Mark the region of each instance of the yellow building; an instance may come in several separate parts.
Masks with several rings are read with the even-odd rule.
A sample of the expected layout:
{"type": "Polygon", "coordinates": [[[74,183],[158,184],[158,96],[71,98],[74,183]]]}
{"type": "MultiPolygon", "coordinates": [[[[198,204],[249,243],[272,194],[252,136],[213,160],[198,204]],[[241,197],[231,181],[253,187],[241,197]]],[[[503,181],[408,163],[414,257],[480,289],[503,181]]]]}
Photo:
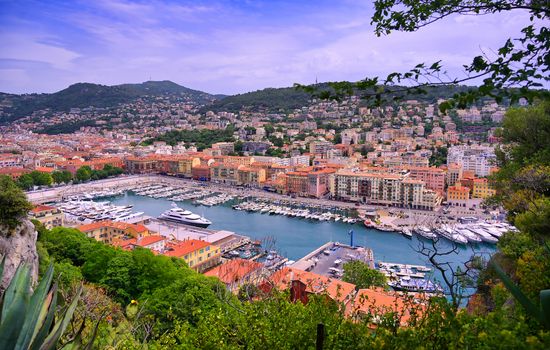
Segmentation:
{"type": "Polygon", "coordinates": [[[199,166],[201,162],[200,163],[200,158],[196,157],[182,156],[167,156],[158,162],[160,162],[159,170],[165,173],[173,175],[183,175],[187,177],[192,177],[192,171],[193,167],[199,166]]]}
{"type": "Polygon", "coordinates": [[[210,171],[210,177],[213,182],[225,183],[233,185],[237,185],[237,176],[239,165],[235,164],[226,164],[219,162],[215,162],[211,164],[210,171]]]}
{"type": "Polygon", "coordinates": [[[470,199],[470,188],[464,186],[459,182],[458,181],[455,185],[451,186],[448,187],[447,194],[447,200],[450,201],[465,201],[470,199]]]}
{"type": "Polygon", "coordinates": [[[263,184],[266,180],[266,169],[244,166],[239,166],[237,173],[237,185],[247,185],[249,186],[258,187],[263,184]]]}
{"type": "Polygon", "coordinates": [[[35,219],[42,223],[47,229],[51,229],[51,228],[59,226],[63,226],[64,222],[64,213],[58,208],[50,206],[44,205],[38,205],[31,210],[29,214],[30,219],[35,219]]]}
{"type": "Polygon", "coordinates": [[[484,178],[480,178],[478,179],[474,179],[473,182],[473,188],[472,197],[475,198],[479,198],[483,199],[488,198],[494,195],[495,195],[496,191],[489,186],[489,184],[488,179],[484,178]]]}
{"type": "Polygon", "coordinates": [[[224,156],[220,157],[216,157],[219,162],[220,160],[223,164],[244,165],[250,165],[255,162],[254,158],[249,156],[224,156]]]}
{"type": "Polygon", "coordinates": [[[138,224],[132,224],[121,222],[115,222],[108,220],[82,225],[76,228],[88,236],[104,243],[112,244],[114,240],[126,237],[132,237],[136,238],[150,235],[149,230],[144,225],[138,224]]]}
{"type": "Polygon", "coordinates": [[[188,266],[198,272],[202,272],[210,268],[219,264],[221,260],[221,251],[219,247],[204,241],[193,239],[182,241],[166,243],[166,251],[162,254],[166,256],[181,258],[188,264],[188,266]]]}

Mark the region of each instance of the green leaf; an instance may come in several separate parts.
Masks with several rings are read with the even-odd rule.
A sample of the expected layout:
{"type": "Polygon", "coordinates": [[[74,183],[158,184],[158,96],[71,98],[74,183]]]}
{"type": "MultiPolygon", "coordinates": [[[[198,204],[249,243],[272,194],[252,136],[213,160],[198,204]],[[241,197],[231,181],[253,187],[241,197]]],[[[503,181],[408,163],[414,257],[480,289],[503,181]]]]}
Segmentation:
{"type": "Polygon", "coordinates": [[[2,319],[0,322],[0,349],[15,349],[17,341],[22,328],[29,299],[30,276],[28,267],[20,264],[5,293],[5,297],[2,310],[2,319]]]}
{"type": "Polygon", "coordinates": [[[68,325],[78,304],[78,302],[82,293],[83,287],[81,286],[78,291],[65,313],[62,320],[57,322],[54,326],[52,331],[46,338],[43,343],[40,347],[40,350],[48,350],[55,349],[56,344],[68,325]]]}
{"type": "Polygon", "coordinates": [[[48,291],[50,288],[54,270],[53,264],[51,264],[41,281],[35,290],[28,307],[25,319],[20,336],[17,343],[17,347],[23,349],[27,349],[31,343],[32,339],[38,332],[41,326],[39,323],[41,312],[44,306],[49,307],[47,296],[48,291]]]}
{"type": "Polygon", "coordinates": [[[24,317],[26,308],[24,298],[15,298],[8,312],[5,316],[4,321],[0,325],[0,349],[15,349],[16,347],[17,340],[21,330],[21,326],[24,321],[24,317]]]}
{"type": "Polygon", "coordinates": [[[547,328],[550,328],[550,290],[548,289],[540,291],[540,302],[542,315],[544,318],[545,323],[547,328]]]}
{"type": "MultiPolygon", "coordinates": [[[[30,348],[32,350],[38,350],[43,343],[47,336],[51,328],[51,325],[54,319],[57,305],[57,289],[58,285],[55,283],[50,292],[47,298],[51,300],[49,310],[48,308],[41,310],[46,312],[45,319],[43,323],[42,321],[42,326],[38,333],[33,337],[32,344],[30,348]]],[[[44,317],[43,316],[42,312],[40,317],[44,317]]]]}
{"type": "Polygon", "coordinates": [[[4,298],[2,308],[2,315],[0,321],[3,324],[10,310],[18,298],[21,298],[27,302],[28,302],[28,296],[30,288],[30,273],[29,268],[25,265],[20,265],[17,269],[7,289],[4,294],[4,298]]]}

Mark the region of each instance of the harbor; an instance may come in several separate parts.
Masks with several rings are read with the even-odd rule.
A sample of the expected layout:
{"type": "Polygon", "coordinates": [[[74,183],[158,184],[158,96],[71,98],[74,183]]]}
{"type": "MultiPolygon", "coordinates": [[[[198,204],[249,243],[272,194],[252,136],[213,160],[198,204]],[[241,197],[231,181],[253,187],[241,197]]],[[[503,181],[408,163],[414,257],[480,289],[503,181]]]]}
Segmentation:
{"type": "MultiPolygon", "coordinates": [[[[66,201],[58,206],[68,213],[77,216],[77,220],[84,221],[89,220],[93,221],[109,219],[119,221],[125,221],[143,215],[145,211],[130,212],[129,206],[115,207],[105,202],[89,205],[87,200],[115,197],[128,193],[139,196],[190,204],[199,208],[219,206],[229,207],[236,211],[252,212],[270,216],[277,215],[310,221],[329,221],[352,225],[357,223],[381,232],[398,233],[409,239],[414,235],[431,240],[443,239],[459,245],[481,244],[496,244],[501,236],[508,231],[516,231],[515,227],[511,226],[504,222],[485,221],[475,217],[458,217],[455,222],[432,222],[420,221],[400,213],[388,221],[383,211],[378,211],[374,214],[354,208],[343,208],[322,203],[313,204],[303,203],[281,198],[274,200],[247,195],[236,195],[204,188],[201,183],[191,183],[176,185],[158,183],[87,192],[65,196],[66,201]],[[79,217],[77,213],[86,213],[79,217]]],[[[210,226],[210,221],[204,217],[196,216],[195,219],[205,221],[204,227],[210,226]]]]}
{"type": "MultiPolygon", "coordinates": [[[[487,257],[496,250],[495,244],[502,233],[512,228],[503,223],[487,223],[481,220],[462,224],[430,226],[410,226],[409,234],[390,225],[381,229],[380,225],[373,227],[356,216],[361,212],[354,206],[341,206],[327,202],[304,202],[279,197],[267,198],[206,188],[200,183],[136,182],[121,186],[77,192],[64,192],[63,199],[54,205],[63,206],[76,225],[103,219],[121,219],[129,223],[144,223],[149,229],[173,239],[184,239],[189,238],[203,240],[221,246],[224,259],[241,258],[261,261],[275,268],[300,262],[319,247],[336,242],[342,247],[349,244],[351,235],[355,237],[354,249],[367,249],[370,255],[367,260],[373,267],[380,268],[373,261],[391,261],[397,264],[425,266],[427,262],[418,252],[422,246],[432,244],[434,239],[441,248],[456,247],[456,253],[445,257],[445,261],[457,265],[467,261],[473,253],[487,257]],[[175,204],[179,208],[211,222],[206,229],[157,219],[172,208],[175,204]],[[83,206],[75,215],[69,213],[71,206],[83,206]],[[458,233],[462,238],[457,242],[458,233]]],[[[423,284],[415,280],[441,280],[437,271],[418,272],[413,274],[397,276],[388,282],[398,288],[438,290],[438,284],[423,284]],[[425,278],[416,278],[423,274],[425,278]]],[[[326,259],[325,249],[333,259],[326,264],[322,263],[319,268],[312,267],[318,273],[337,278],[342,276],[342,266],[349,252],[341,256],[331,248],[323,249],[313,259],[314,264],[326,259]]]]}

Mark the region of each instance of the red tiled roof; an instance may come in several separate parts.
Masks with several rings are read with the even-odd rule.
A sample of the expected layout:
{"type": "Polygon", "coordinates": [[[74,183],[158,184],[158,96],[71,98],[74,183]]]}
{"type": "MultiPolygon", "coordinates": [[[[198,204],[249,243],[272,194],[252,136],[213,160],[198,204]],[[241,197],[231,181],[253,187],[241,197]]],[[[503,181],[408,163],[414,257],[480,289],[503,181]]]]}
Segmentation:
{"type": "Polygon", "coordinates": [[[288,267],[286,267],[274,273],[268,280],[280,289],[287,289],[292,281],[298,280],[306,285],[306,291],[310,293],[320,294],[325,292],[333,299],[341,302],[345,301],[347,297],[353,293],[356,285],[336,279],[327,277],[314,273],[288,267]]]}
{"type": "Polygon", "coordinates": [[[169,242],[168,246],[174,250],[167,251],[164,255],[169,256],[177,257],[181,257],[187,254],[206,247],[210,245],[210,243],[204,241],[193,239],[188,240],[175,243],[169,242]]]}
{"type": "Polygon", "coordinates": [[[108,227],[120,229],[125,230],[131,228],[135,230],[135,231],[139,233],[148,231],[147,227],[143,225],[139,224],[132,224],[121,222],[115,222],[108,220],[103,220],[105,221],[100,221],[92,223],[79,226],[76,228],[83,232],[92,231],[104,227],[108,227]]]}
{"type": "Polygon", "coordinates": [[[55,207],[44,205],[37,205],[30,211],[34,213],[39,213],[39,212],[52,210],[56,209],[55,207]]]}
{"type": "Polygon", "coordinates": [[[213,269],[208,271],[203,275],[217,277],[223,282],[227,284],[233,283],[238,281],[255,271],[261,269],[263,265],[259,262],[251,261],[239,258],[239,259],[230,260],[223,264],[218,266],[213,269]]]}
{"type": "Polygon", "coordinates": [[[425,301],[426,296],[421,294],[417,294],[413,297],[417,300],[410,299],[409,301],[402,293],[387,291],[377,287],[377,288],[359,290],[353,301],[348,304],[346,312],[349,316],[360,313],[378,315],[382,315],[389,312],[396,312],[400,318],[401,325],[406,325],[411,317],[411,312],[414,308],[419,317],[423,312],[426,306],[418,302],[425,301]]]}
{"type": "Polygon", "coordinates": [[[144,237],[143,237],[138,240],[137,239],[136,245],[143,247],[146,247],[155,243],[160,242],[166,240],[166,238],[160,235],[152,235],[144,237]]]}

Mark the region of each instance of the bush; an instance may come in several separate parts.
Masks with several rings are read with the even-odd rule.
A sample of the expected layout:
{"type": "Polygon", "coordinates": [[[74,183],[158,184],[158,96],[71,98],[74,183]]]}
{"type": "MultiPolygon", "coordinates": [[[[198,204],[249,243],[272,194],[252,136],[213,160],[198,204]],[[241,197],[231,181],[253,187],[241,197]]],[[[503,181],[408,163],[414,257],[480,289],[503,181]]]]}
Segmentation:
{"type": "Polygon", "coordinates": [[[27,199],[25,194],[9,176],[0,176],[0,225],[4,225],[11,229],[14,229],[32,208],[32,204],[27,199]]]}

